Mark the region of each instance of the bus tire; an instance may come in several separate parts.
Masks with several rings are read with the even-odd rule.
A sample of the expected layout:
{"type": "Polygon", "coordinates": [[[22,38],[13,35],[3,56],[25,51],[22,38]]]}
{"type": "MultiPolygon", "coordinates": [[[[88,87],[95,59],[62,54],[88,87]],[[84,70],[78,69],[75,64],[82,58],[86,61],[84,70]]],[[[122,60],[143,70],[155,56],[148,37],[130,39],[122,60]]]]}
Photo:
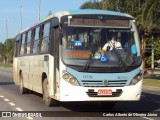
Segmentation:
{"type": "Polygon", "coordinates": [[[49,90],[47,77],[43,82],[43,101],[44,101],[46,105],[50,107],[51,106],[57,106],[58,105],[58,101],[55,100],[49,97],[49,90]]]}
{"type": "Polygon", "coordinates": [[[28,89],[24,87],[23,80],[22,72],[19,78],[20,78],[20,92],[21,94],[25,94],[29,93],[29,90],[28,89]]]}

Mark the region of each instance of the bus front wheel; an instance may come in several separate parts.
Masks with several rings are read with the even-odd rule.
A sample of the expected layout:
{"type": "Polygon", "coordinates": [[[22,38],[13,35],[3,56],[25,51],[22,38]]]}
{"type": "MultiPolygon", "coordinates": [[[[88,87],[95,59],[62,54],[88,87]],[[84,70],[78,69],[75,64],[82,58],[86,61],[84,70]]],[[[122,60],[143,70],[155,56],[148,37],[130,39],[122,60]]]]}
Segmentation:
{"type": "Polygon", "coordinates": [[[20,92],[21,94],[25,94],[29,92],[29,90],[28,89],[24,87],[23,81],[23,77],[21,72],[20,79],[20,92]]]}
{"type": "Polygon", "coordinates": [[[58,105],[58,101],[55,100],[49,97],[49,87],[47,77],[43,82],[43,100],[48,107],[49,105],[49,107],[53,105],[53,106],[57,106],[58,105]]]}

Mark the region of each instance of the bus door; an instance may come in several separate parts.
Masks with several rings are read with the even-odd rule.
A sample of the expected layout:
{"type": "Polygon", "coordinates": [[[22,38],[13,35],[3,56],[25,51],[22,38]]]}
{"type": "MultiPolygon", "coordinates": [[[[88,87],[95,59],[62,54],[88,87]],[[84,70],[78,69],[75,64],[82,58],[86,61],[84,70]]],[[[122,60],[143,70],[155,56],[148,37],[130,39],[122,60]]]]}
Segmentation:
{"type": "Polygon", "coordinates": [[[53,52],[54,59],[53,63],[54,61],[53,66],[53,88],[54,94],[55,96],[58,91],[57,90],[57,85],[59,82],[59,28],[52,28],[53,36],[53,45],[54,43],[53,47],[54,45],[53,52]]]}
{"type": "Polygon", "coordinates": [[[13,68],[14,82],[17,86],[18,85],[20,84],[19,79],[19,75],[18,68],[19,70],[18,65],[18,61],[17,56],[18,58],[19,47],[20,35],[16,37],[15,46],[14,47],[14,51],[13,64],[13,68]]]}

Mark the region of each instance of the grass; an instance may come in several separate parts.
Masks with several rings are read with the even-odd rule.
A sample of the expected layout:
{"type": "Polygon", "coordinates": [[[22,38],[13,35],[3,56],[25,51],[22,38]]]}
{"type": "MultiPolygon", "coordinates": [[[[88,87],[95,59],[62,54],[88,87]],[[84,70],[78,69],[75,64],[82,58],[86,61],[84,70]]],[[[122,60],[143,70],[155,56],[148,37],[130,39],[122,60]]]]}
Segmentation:
{"type": "Polygon", "coordinates": [[[143,81],[143,85],[147,86],[160,87],[160,80],[152,79],[144,79],[143,81]]]}
{"type": "Polygon", "coordinates": [[[0,67],[5,67],[12,68],[13,65],[11,64],[4,64],[0,63],[0,67]]]}

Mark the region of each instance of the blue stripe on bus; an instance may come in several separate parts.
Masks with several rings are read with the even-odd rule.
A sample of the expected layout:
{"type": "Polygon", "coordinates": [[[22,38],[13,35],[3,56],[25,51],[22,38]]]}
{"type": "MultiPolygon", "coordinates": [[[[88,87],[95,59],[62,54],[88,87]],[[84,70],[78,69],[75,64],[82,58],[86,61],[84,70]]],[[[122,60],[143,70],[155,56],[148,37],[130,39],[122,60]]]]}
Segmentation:
{"type": "Polygon", "coordinates": [[[115,81],[122,80],[127,80],[126,86],[127,85],[129,85],[133,78],[140,72],[140,68],[138,68],[132,71],[125,73],[91,73],[79,72],[70,68],[67,67],[67,72],[74,76],[79,82],[82,86],[82,80],[92,81],[96,80],[94,81],[100,80],[104,81],[105,80],[115,81]]]}

